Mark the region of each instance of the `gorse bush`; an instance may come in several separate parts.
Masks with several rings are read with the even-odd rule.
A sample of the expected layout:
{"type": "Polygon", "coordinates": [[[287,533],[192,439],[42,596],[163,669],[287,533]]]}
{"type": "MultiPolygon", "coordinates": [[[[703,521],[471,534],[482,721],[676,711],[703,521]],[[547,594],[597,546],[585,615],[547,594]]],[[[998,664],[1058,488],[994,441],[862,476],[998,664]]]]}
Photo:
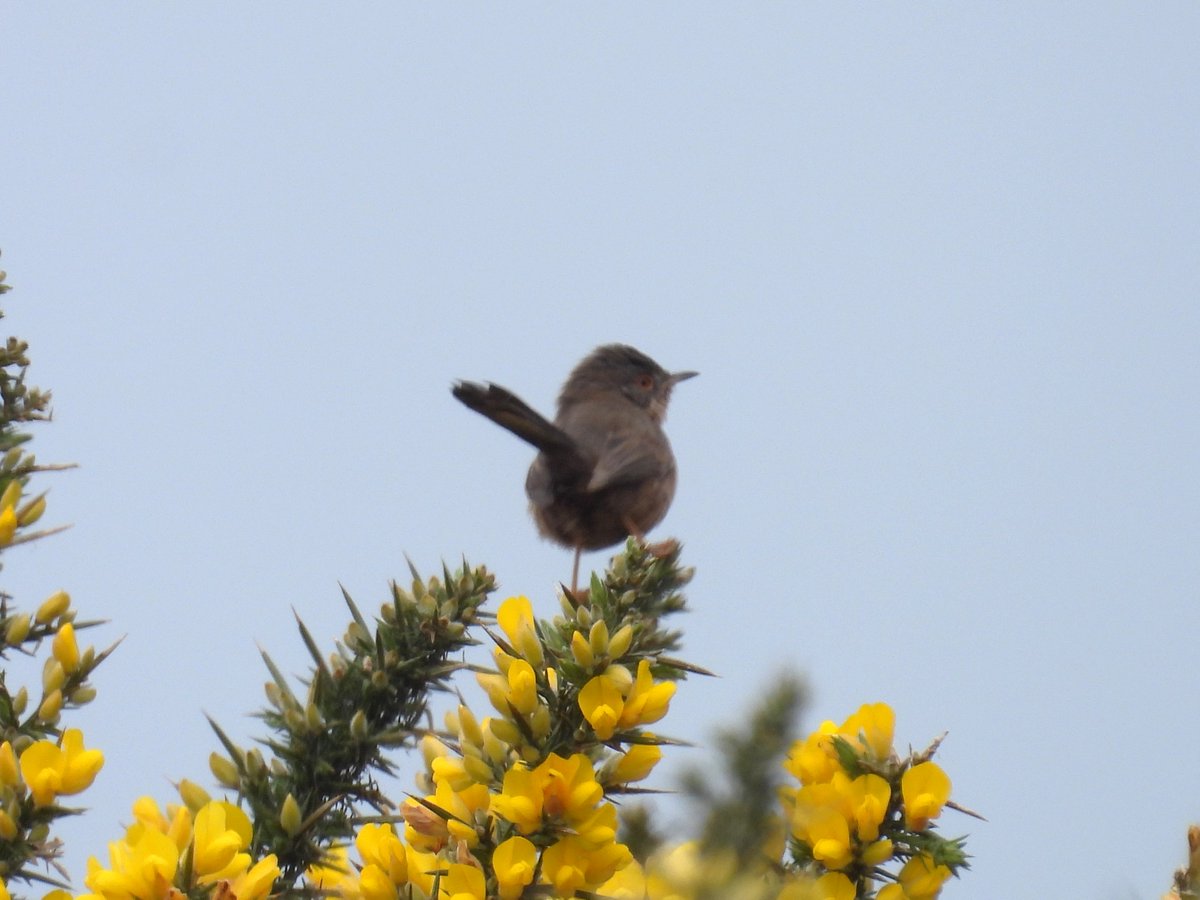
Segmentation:
{"type": "MultiPolygon", "coordinates": [[[[68,594],[60,591],[26,611],[0,593],[1,656],[20,654],[42,661],[41,684],[10,684],[6,665],[0,680],[0,897],[27,895],[135,900],[174,898],[340,897],[379,900],[513,900],[520,898],[928,900],[969,867],[963,838],[939,830],[946,809],[969,813],[951,799],[951,780],[934,759],[941,739],[916,752],[897,752],[893,709],[877,701],[799,737],[793,732],[803,692],[793,679],[780,676],[742,724],[725,729],[716,741],[720,763],[684,777],[684,794],[697,809],[695,834],[663,834],[643,799],[659,790],[654,769],[679,741],[668,734],[670,705],[678,689],[705,690],[705,669],[680,657],[680,620],[691,575],[674,542],[651,549],[632,539],[583,593],[559,592],[552,617],[540,618],[526,596],[498,597],[491,572],[466,563],[428,578],[412,571],[367,613],[348,594],[346,632],[327,647],[300,622],[299,633],[313,660],[306,678],[291,681],[263,654],[269,677],[260,718],[266,733],[252,746],[240,746],[214,721],[213,791],[185,777],[172,800],[133,799],[132,822],[82,876],[83,893],[72,893],[55,827],[62,817],[82,812],[66,803],[93,783],[105,760],[66,719],[97,696],[88,679],[113,648],[97,651],[80,640],[95,621],[81,621],[68,594]],[[391,789],[402,758],[420,769],[413,793],[391,789]],[[478,684],[491,709],[471,709],[459,691],[468,679],[478,684]]],[[[27,347],[9,338],[0,359],[0,554],[54,532],[39,528],[47,502],[29,483],[48,470],[28,452],[28,424],[48,417],[49,395],[26,385],[27,347]]],[[[1195,896],[1190,869],[1181,871],[1173,897],[1195,896]]]]}

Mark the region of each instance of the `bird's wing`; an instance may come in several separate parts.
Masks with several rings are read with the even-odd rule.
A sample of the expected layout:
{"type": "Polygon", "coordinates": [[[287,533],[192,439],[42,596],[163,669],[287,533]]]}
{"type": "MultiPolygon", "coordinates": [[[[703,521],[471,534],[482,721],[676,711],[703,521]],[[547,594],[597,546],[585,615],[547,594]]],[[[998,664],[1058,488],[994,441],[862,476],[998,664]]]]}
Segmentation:
{"type": "Polygon", "coordinates": [[[590,493],[621,484],[633,483],[664,476],[671,470],[670,459],[665,460],[658,454],[646,451],[646,444],[639,432],[610,434],[593,470],[586,488],[590,493]]]}

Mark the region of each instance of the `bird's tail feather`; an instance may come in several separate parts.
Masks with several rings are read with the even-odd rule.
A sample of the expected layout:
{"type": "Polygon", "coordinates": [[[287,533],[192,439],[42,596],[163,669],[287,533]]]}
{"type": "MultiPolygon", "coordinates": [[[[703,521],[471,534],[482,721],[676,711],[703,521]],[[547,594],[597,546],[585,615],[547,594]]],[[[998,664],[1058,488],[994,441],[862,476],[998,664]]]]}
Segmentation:
{"type": "Polygon", "coordinates": [[[540,450],[548,453],[577,452],[574,442],[569,436],[511,392],[498,385],[459,381],[452,388],[452,393],[463,404],[503,427],[540,450]]]}

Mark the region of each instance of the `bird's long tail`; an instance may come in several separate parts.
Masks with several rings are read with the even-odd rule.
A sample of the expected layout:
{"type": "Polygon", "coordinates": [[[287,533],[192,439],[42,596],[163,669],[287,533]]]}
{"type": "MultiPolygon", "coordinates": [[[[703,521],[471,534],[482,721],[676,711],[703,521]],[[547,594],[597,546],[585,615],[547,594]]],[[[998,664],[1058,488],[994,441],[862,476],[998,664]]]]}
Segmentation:
{"type": "Polygon", "coordinates": [[[452,388],[452,393],[463,404],[498,424],[542,451],[553,455],[557,453],[576,454],[575,444],[569,436],[508,390],[498,385],[459,381],[452,388]]]}

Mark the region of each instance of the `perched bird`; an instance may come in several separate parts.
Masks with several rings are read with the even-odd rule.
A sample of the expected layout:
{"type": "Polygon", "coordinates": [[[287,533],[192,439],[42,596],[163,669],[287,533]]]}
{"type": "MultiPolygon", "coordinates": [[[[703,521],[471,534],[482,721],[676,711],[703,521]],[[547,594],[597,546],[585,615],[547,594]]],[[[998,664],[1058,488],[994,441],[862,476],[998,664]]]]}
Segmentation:
{"type": "Polygon", "coordinates": [[[676,482],[675,458],[662,426],[673,386],[699,373],[689,371],[669,373],[643,353],[629,346],[614,344],[598,347],[575,367],[560,391],[556,418],[553,424],[509,391],[497,385],[460,381],[451,388],[456,399],[533,445],[539,452],[527,473],[526,488],[532,515],[542,535],[575,551],[571,590],[575,590],[581,551],[608,547],[631,535],[640,539],[664,517],[673,499],[676,482]]]}

